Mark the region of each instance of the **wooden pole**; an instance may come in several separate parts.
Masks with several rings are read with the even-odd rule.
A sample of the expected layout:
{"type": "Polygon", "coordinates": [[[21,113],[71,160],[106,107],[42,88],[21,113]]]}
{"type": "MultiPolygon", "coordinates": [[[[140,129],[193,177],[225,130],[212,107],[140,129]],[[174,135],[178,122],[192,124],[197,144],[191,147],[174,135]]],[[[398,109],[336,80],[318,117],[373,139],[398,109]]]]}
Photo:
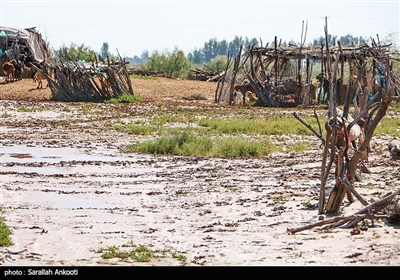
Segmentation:
{"type": "Polygon", "coordinates": [[[278,77],[278,60],[277,43],[277,36],[275,36],[275,40],[274,53],[274,60],[275,58],[274,67],[274,73],[275,79],[274,83],[275,89],[275,94],[277,93],[278,77]]]}
{"type": "MultiPolygon", "coordinates": [[[[324,52],[323,48],[324,50],[324,45],[322,39],[320,43],[321,45],[321,72],[319,73],[324,73],[324,53],[322,52],[324,52]]],[[[320,104],[321,92],[322,94],[323,87],[323,83],[320,83],[319,91],[317,95],[317,103],[320,104]]]]}
{"type": "Polygon", "coordinates": [[[310,104],[311,95],[310,97],[311,86],[311,73],[312,65],[310,65],[310,61],[308,57],[306,60],[306,81],[307,85],[306,94],[304,100],[304,105],[309,106],[307,105],[311,105],[310,104]]]}
{"type": "Polygon", "coordinates": [[[318,137],[324,145],[326,142],[326,138],[318,132],[309,124],[300,117],[297,113],[298,112],[294,112],[293,114],[295,118],[301,122],[304,125],[318,137]]]}
{"type": "Polygon", "coordinates": [[[239,68],[240,61],[242,49],[242,44],[239,49],[239,51],[235,59],[233,73],[232,79],[229,92],[229,104],[230,106],[233,102],[233,93],[236,80],[236,76],[239,68]]]}
{"type": "Polygon", "coordinates": [[[325,25],[324,29],[325,33],[325,38],[326,48],[327,58],[326,56],[327,65],[326,69],[328,74],[328,80],[330,84],[330,88],[328,93],[329,97],[329,103],[330,101],[329,108],[328,117],[330,118],[333,111],[333,107],[332,92],[332,72],[330,58],[330,54],[328,40],[328,26],[327,17],[325,17],[325,25]]]}
{"type": "Polygon", "coordinates": [[[343,51],[341,47],[340,42],[338,42],[339,44],[340,49],[341,53],[341,61],[340,76],[339,91],[339,99],[338,103],[340,104],[344,104],[344,95],[343,91],[344,79],[344,56],[343,51]]]}
{"type": "Polygon", "coordinates": [[[224,74],[222,78],[218,80],[217,88],[215,94],[215,103],[221,102],[220,101],[224,85],[228,71],[229,68],[231,64],[231,61],[232,57],[230,51],[228,51],[227,58],[227,62],[224,74]]]}
{"type": "MultiPolygon", "coordinates": [[[[337,117],[337,113],[336,88],[332,85],[336,84],[336,76],[340,53],[341,52],[337,51],[336,56],[334,67],[332,80],[330,80],[330,103],[329,108],[330,108],[329,112],[332,117],[332,140],[330,144],[330,161],[327,170],[325,170],[325,174],[322,182],[320,182],[325,184],[328,177],[329,172],[335,157],[336,152],[337,140],[337,123],[338,125],[337,117]]],[[[334,189],[331,193],[326,206],[326,213],[332,213],[331,205],[333,205],[334,199],[337,194],[342,198],[341,184],[337,182],[334,189]],[[335,189],[340,189],[336,191],[335,189]]],[[[344,161],[343,156],[345,155],[339,151],[337,158],[338,164],[344,161]]],[[[341,170],[337,169],[336,178],[341,175],[341,170]]],[[[343,196],[344,198],[345,193],[344,191],[343,196]]]]}
{"type": "Polygon", "coordinates": [[[335,140],[331,139],[332,135],[332,129],[328,129],[327,131],[327,135],[326,137],[327,141],[325,142],[323,156],[321,166],[321,181],[320,186],[319,205],[319,209],[318,213],[323,215],[325,204],[325,189],[326,183],[328,176],[333,160],[330,161],[330,165],[329,163],[327,168],[326,164],[329,150],[329,141],[333,141],[335,140]]]}

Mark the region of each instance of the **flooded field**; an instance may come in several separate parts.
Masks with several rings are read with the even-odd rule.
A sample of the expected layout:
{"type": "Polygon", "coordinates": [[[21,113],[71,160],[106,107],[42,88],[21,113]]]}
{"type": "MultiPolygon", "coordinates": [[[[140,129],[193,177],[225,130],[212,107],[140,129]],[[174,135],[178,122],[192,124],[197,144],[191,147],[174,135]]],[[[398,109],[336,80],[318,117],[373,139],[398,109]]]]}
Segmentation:
{"type": "MultiPolygon", "coordinates": [[[[315,207],[318,203],[320,166],[322,148],[316,138],[311,136],[293,136],[291,141],[307,141],[308,150],[300,153],[275,153],[268,157],[245,159],[201,158],[120,153],[120,147],[153,138],[153,135],[134,135],[116,131],[114,127],[116,121],[142,119],[158,113],[160,108],[151,103],[113,105],[109,104],[59,103],[48,101],[20,101],[0,100],[2,116],[0,152],[1,166],[1,201],[6,222],[13,231],[11,251],[28,250],[18,255],[13,255],[14,261],[2,259],[8,265],[323,265],[396,265],[400,263],[399,225],[381,219],[374,222],[376,226],[358,235],[350,235],[350,229],[336,229],[327,231],[309,230],[293,235],[287,235],[286,229],[304,225],[319,219],[315,207]],[[122,249],[130,244],[142,245],[163,254],[144,263],[118,258],[102,258],[102,250],[112,245],[122,249]]],[[[373,144],[374,151],[367,164],[372,174],[362,174],[363,181],[356,185],[361,195],[370,201],[389,191],[398,189],[400,162],[390,159],[385,149],[390,136],[378,136],[373,144]]],[[[162,109],[167,111],[177,107],[209,110],[213,105],[191,103],[184,106],[179,104],[162,109]]],[[[359,202],[344,206],[344,213],[354,213],[363,207],[359,202]]],[[[219,108],[234,117],[241,109],[219,108]]],[[[268,109],[257,109],[259,114],[268,114],[268,109]]],[[[2,248],[3,257],[8,249],[2,248]]]]}

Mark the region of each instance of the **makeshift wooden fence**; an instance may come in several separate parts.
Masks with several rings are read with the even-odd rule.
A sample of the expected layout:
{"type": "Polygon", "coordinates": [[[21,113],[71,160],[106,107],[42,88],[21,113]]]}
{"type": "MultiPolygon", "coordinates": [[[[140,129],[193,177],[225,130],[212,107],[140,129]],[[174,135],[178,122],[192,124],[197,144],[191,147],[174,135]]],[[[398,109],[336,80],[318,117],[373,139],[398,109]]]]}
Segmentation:
{"type": "Polygon", "coordinates": [[[75,62],[66,56],[59,58],[57,63],[49,65],[44,64],[40,67],[33,66],[36,70],[42,72],[48,81],[49,87],[52,93],[52,99],[59,101],[99,101],[118,97],[124,94],[134,94],[131,82],[125,63],[120,56],[120,61],[106,64],[98,63],[84,64],[75,62]]]}
{"type": "MultiPolygon", "coordinates": [[[[383,55],[392,59],[393,51],[386,45],[374,41],[371,46],[365,43],[359,46],[341,46],[339,42],[335,45],[329,47],[327,39],[319,47],[315,46],[305,47],[306,29],[303,22],[303,28],[300,46],[281,47],[281,41],[275,36],[272,46],[248,46],[248,50],[239,53],[235,58],[229,57],[229,62],[221,81],[217,86],[215,102],[224,101],[231,105],[233,101],[233,89],[245,80],[250,84],[259,100],[259,104],[274,107],[292,107],[301,104],[308,106],[322,102],[326,104],[331,98],[332,92],[335,91],[337,104],[342,105],[346,104],[345,108],[349,107],[360,86],[364,89],[371,88],[371,80],[377,74],[372,71],[378,69],[377,62],[373,60],[383,55]],[[315,77],[312,76],[313,65],[321,64],[321,73],[315,77]],[[327,95],[326,99],[322,100],[323,94],[327,95]],[[335,74],[335,83],[331,82],[335,74]]],[[[328,34],[326,22],[325,34],[327,38],[328,34]]],[[[366,104],[359,104],[361,107],[366,104]]]]}

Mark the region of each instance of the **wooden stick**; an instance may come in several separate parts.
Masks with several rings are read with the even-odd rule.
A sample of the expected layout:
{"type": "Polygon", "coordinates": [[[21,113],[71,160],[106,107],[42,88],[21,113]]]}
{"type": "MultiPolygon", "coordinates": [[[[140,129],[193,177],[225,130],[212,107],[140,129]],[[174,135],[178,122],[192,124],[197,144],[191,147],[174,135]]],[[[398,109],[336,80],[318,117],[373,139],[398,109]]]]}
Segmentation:
{"type": "MultiPolygon", "coordinates": [[[[325,172],[322,183],[326,184],[326,180],[327,180],[330,169],[334,161],[337,144],[337,103],[336,96],[337,94],[335,85],[336,83],[336,75],[340,54],[337,50],[333,73],[333,77],[329,78],[330,84],[330,88],[329,92],[331,93],[330,98],[329,111],[331,116],[333,117],[332,140],[330,144],[330,149],[331,153],[330,156],[330,160],[328,164],[328,168],[325,172]]],[[[325,209],[327,213],[337,213],[337,212],[344,197],[344,191],[340,183],[337,181],[335,185],[334,189],[331,193],[329,198],[325,209]]],[[[338,155],[338,162],[343,162],[343,158],[344,154],[340,149],[338,155]]],[[[341,175],[341,170],[336,171],[336,177],[341,175]]]]}
{"type": "Polygon", "coordinates": [[[236,57],[234,62],[233,75],[229,91],[229,105],[231,105],[233,101],[233,93],[236,80],[236,74],[237,76],[241,56],[242,48],[242,44],[239,49],[239,51],[236,57]]]}
{"type": "Polygon", "coordinates": [[[277,93],[276,90],[278,83],[278,61],[277,44],[277,36],[275,36],[274,57],[275,60],[274,65],[274,69],[275,79],[274,83],[275,89],[275,94],[277,93]]]}
{"type": "Polygon", "coordinates": [[[218,80],[217,88],[215,94],[215,103],[221,102],[220,101],[221,96],[222,92],[222,88],[223,89],[226,78],[226,76],[228,72],[229,66],[230,68],[231,61],[232,55],[231,57],[230,51],[228,51],[227,60],[227,62],[224,74],[222,78],[218,80]],[[221,90],[220,88],[221,86],[221,90]]]}
{"type": "MultiPolygon", "coordinates": [[[[349,162],[348,152],[349,146],[349,138],[348,131],[346,128],[346,122],[344,118],[342,117],[341,116],[341,120],[344,125],[345,144],[344,155],[346,161],[344,167],[340,176],[340,179],[344,179],[343,178],[347,179],[347,169],[349,162]]],[[[354,202],[354,197],[353,199],[352,194],[348,188],[347,190],[347,196],[350,203],[354,202]]]]}
{"type": "Polygon", "coordinates": [[[366,207],[352,215],[348,216],[335,217],[330,219],[321,221],[301,227],[291,229],[287,229],[287,234],[292,234],[309,229],[319,226],[330,224],[329,228],[334,228],[342,225],[347,222],[355,221],[360,221],[367,218],[373,218],[375,214],[387,206],[391,201],[394,197],[400,194],[400,189],[395,192],[386,196],[380,200],[366,206],[366,207]]]}
{"type": "MultiPolygon", "coordinates": [[[[377,213],[388,205],[395,196],[400,194],[400,189],[394,193],[390,193],[382,198],[382,199],[366,206],[366,207],[355,213],[355,215],[364,214],[366,213],[371,214],[375,214],[377,213]]],[[[343,225],[349,221],[338,221],[331,226],[334,227],[339,227],[343,225]]],[[[345,226],[346,227],[349,225],[345,226]]]]}
{"type": "Polygon", "coordinates": [[[294,117],[298,120],[304,125],[312,132],[321,140],[324,145],[326,141],[326,138],[318,132],[309,124],[300,117],[297,113],[298,112],[293,112],[294,117]]]}
{"type": "Polygon", "coordinates": [[[373,211],[373,213],[376,213],[386,207],[386,205],[390,203],[393,198],[398,195],[400,195],[400,189],[392,193],[390,193],[385,196],[380,200],[375,202],[368,205],[364,208],[354,214],[362,214],[368,212],[368,210],[372,208],[372,209],[376,208],[373,211]]]}
{"type": "Polygon", "coordinates": [[[231,53],[230,59],[228,59],[228,62],[224,78],[222,81],[222,86],[221,86],[218,98],[218,101],[221,101],[223,92],[224,90],[224,83],[227,81],[226,76],[229,73],[231,73],[230,68],[234,63],[233,55],[231,53]]]}
{"type": "Polygon", "coordinates": [[[342,176],[343,165],[344,159],[344,148],[340,147],[337,157],[336,172],[335,171],[336,177],[335,186],[331,192],[329,197],[325,208],[327,213],[337,213],[336,209],[339,209],[345,194],[345,188],[343,188],[341,183],[340,180],[340,176],[342,176]]]}
{"type": "Polygon", "coordinates": [[[357,218],[367,218],[371,216],[367,214],[363,214],[365,215],[355,215],[345,216],[335,217],[330,219],[324,220],[311,224],[301,227],[290,229],[288,227],[287,232],[289,234],[293,234],[316,227],[320,226],[334,223],[339,222],[343,222],[341,221],[347,222],[353,220],[357,218]]]}
{"type": "Polygon", "coordinates": [[[341,183],[345,185],[351,192],[364,206],[369,204],[368,203],[368,202],[361,197],[361,196],[354,188],[348,180],[346,176],[345,176],[343,180],[341,180],[341,183]]]}
{"type": "MultiPolygon", "coordinates": [[[[320,186],[319,205],[319,209],[318,213],[321,214],[323,213],[325,205],[325,187],[326,183],[325,174],[330,172],[326,172],[327,166],[326,168],[326,163],[328,155],[329,149],[329,143],[325,143],[324,148],[323,156],[321,166],[321,182],[320,186]]],[[[331,137],[331,130],[328,130],[326,139],[328,139],[328,142],[331,137]]]]}
{"type": "Polygon", "coordinates": [[[314,111],[314,117],[316,118],[319,130],[319,132],[322,136],[322,130],[320,122],[318,116],[316,112],[316,111],[315,107],[313,111],[314,111]]]}

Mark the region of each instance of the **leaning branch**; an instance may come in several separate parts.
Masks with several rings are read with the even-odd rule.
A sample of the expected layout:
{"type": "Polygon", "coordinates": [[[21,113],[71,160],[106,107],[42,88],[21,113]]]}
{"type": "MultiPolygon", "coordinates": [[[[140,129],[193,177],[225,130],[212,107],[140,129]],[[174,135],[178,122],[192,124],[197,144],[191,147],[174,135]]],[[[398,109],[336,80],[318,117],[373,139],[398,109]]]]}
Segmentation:
{"type": "Polygon", "coordinates": [[[389,205],[392,200],[396,196],[400,194],[400,189],[395,192],[387,195],[380,200],[370,204],[361,210],[352,215],[348,216],[344,216],[336,217],[326,220],[321,221],[301,227],[291,229],[287,229],[287,234],[293,234],[316,227],[326,225],[330,225],[329,228],[333,228],[341,226],[347,223],[347,225],[353,225],[358,222],[364,219],[373,219],[374,215],[389,205]]]}
{"type": "Polygon", "coordinates": [[[326,139],[322,134],[317,131],[309,124],[300,117],[297,113],[298,112],[294,112],[293,114],[296,119],[297,119],[304,125],[312,132],[321,140],[324,145],[326,141],[326,139]]]}

